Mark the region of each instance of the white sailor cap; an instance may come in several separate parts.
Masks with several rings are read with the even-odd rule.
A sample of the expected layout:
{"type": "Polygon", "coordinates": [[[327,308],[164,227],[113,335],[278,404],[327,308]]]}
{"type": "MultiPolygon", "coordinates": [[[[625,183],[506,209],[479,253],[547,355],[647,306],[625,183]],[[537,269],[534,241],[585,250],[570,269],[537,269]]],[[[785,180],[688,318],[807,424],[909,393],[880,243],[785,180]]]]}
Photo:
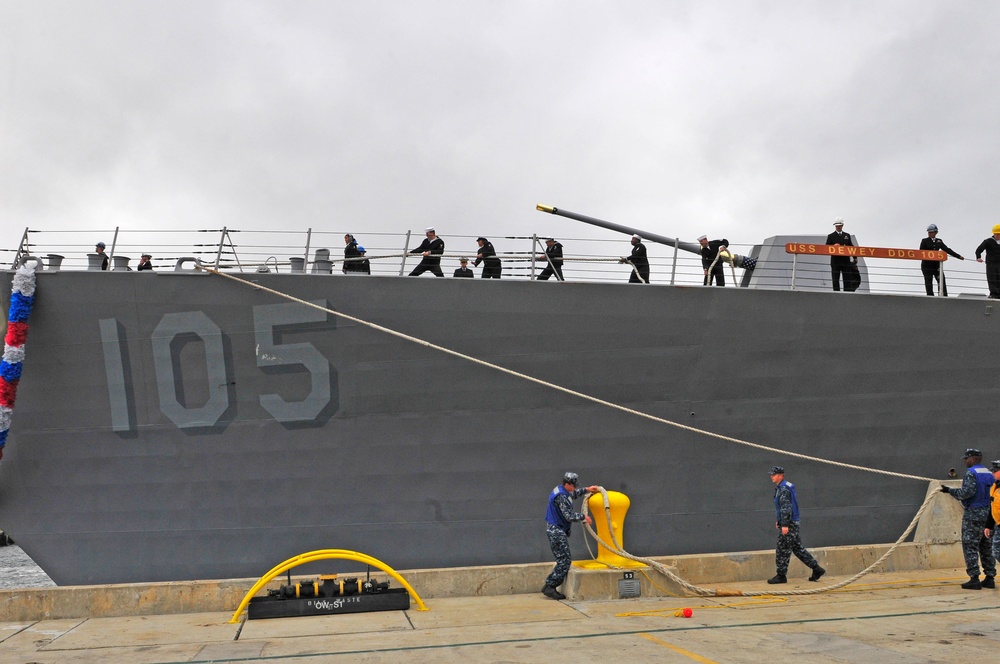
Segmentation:
{"type": "Polygon", "coordinates": [[[429,227],[425,228],[425,233],[435,232],[435,228],[433,227],[429,227]]]}
{"type": "Polygon", "coordinates": [[[834,220],[833,225],[835,226],[840,225],[844,225],[844,219],[839,217],[834,220]]]}
{"type": "Polygon", "coordinates": [[[640,241],[640,243],[642,239],[640,235],[636,234],[634,234],[633,233],[632,238],[640,241]]]}
{"type": "Polygon", "coordinates": [[[702,235],[696,239],[699,240],[697,241],[707,240],[707,235],[702,235]]]}

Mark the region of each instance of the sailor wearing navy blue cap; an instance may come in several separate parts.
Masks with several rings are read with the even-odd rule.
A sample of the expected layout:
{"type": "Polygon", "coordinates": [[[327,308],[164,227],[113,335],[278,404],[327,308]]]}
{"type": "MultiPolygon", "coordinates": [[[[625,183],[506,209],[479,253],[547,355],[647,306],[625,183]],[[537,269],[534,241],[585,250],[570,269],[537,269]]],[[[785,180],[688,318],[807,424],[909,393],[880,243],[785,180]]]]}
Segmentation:
{"type": "Polygon", "coordinates": [[[579,479],[576,472],[565,472],[561,486],[557,486],[550,492],[546,517],[546,530],[551,549],[556,560],[556,565],[545,581],[542,593],[551,598],[560,600],[566,597],[556,589],[564,582],[572,563],[572,559],[568,541],[572,521],[584,521],[590,525],[592,519],[587,515],[573,511],[573,500],[587,493],[595,493],[601,490],[595,485],[577,489],[579,479]]]}
{"type": "Polygon", "coordinates": [[[961,501],[964,509],[962,524],[962,548],[969,580],[961,585],[962,589],[978,590],[982,588],[995,588],[996,565],[991,543],[985,535],[986,524],[990,513],[990,491],[995,482],[995,476],[982,465],[982,452],[975,448],[968,448],[962,456],[967,468],[961,488],[953,489],[942,485],[940,490],[961,501]],[[985,578],[980,582],[980,559],[985,578]]]}
{"type": "Polygon", "coordinates": [[[642,238],[637,234],[633,234],[630,241],[632,246],[630,257],[621,257],[619,263],[630,263],[633,267],[628,283],[649,283],[650,269],[646,248],[642,243],[642,238]]]}
{"type": "MultiPolygon", "coordinates": [[[[924,277],[926,294],[930,296],[934,296],[934,281],[937,280],[940,284],[941,295],[947,298],[947,292],[945,279],[942,269],[942,261],[921,261],[921,271],[924,277]]],[[[943,251],[953,257],[964,261],[964,257],[953,251],[937,236],[938,228],[935,224],[930,224],[927,228],[927,237],[922,239],[919,246],[920,250],[943,251]]]]}
{"type": "Polygon", "coordinates": [[[106,244],[102,241],[96,242],[95,249],[96,253],[102,258],[102,270],[108,270],[109,264],[109,258],[105,252],[106,244]]]}
{"type": "Polygon", "coordinates": [[[774,497],[776,524],[779,533],[776,549],[776,575],[767,581],[770,584],[782,584],[787,582],[787,574],[790,558],[792,553],[804,564],[813,570],[808,581],[817,581],[826,571],[802,545],[800,537],[800,516],[795,487],[795,485],[784,479],[785,469],[780,466],[772,466],[770,473],[771,481],[776,485],[774,497]]]}
{"type": "Polygon", "coordinates": [[[502,264],[496,253],[494,246],[486,237],[481,236],[476,239],[479,249],[474,264],[476,266],[483,262],[482,278],[493,278],[497,279],[501,278],[502,268],[502,264]]]}

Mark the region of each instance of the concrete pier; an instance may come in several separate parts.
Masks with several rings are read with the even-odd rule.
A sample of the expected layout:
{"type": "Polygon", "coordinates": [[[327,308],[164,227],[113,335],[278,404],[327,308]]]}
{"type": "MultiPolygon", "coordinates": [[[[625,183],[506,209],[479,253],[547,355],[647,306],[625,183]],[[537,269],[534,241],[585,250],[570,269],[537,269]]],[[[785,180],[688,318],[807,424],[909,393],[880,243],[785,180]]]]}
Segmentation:
{"type": "MultiPolygon", "coordinates": [[[[538,593],[430,599],[427,611],[403,611],[247,621],[235,641],[239,625],[228,623],[231,611],[107,618],[73,618],[0,622],[0,661],[46,664],[61,662],[87,663],[244,662],[302,661],[307,662],[541,662],[586,657],[588,661],[656,662],[762,662],[780,652],[783,659],[820,663],[853,662],[909,663],[977,660],[1000,644],[1000,595],[997,590],[963,591],[958,584],[966,578],[961,568],[879,573],[846,590],[803,597],[645,598],[627,600],[553,601],[538,593]],[[692,618],[675,617],[676,610],[692,608],[692,618]]],[[[722,584],[725,588],[767,589],[765,581],[722,584]]],[[[814,586],[803,578],[790,580],[789,587],[814,586]]]]}
{"type": "Polygon", "coordinates": [[[774,551],[663,557],[656,559],[690,583],[720,589],[720,597],[684,597],[667,578],[649,568],[631,570],[573,568],[563,588],[568,600],[552,601],[539,592],[552,563],[399,571],[427,604],[428,611],[411,610],[246,621],[242,626],[228,621],[255,579],[7,590],[0,592],[0,662],[85,662],[247,662],[270,661],[458,662],[477,661],[514,662],[564,661],[569,657],[634,662],[760,662],[777,656],[812,662],[877,661],[881,664],[976,660],[1000,643],[1000,593],[996,590],[966,591],[959,586],[967,578],[957,537],[960,520],[954,500],[936,499],[916,531],[915,541],[902,544],[874,572],[845,588],[804,596],[721,596],[739,591],[819,590],[852,576],[879,558],[890,545],[847,546],[811,549],[828,572],[819,583],[807,582],[809,570],[793,559],[786,586],[767,586],[766,579],[774,573],[774,551]],[[638,596],[621,600],[622,580],[628,571],[638,580],[638,596]],[[675,615],[687,607],[693,611],[690,618],[675,615]]]}

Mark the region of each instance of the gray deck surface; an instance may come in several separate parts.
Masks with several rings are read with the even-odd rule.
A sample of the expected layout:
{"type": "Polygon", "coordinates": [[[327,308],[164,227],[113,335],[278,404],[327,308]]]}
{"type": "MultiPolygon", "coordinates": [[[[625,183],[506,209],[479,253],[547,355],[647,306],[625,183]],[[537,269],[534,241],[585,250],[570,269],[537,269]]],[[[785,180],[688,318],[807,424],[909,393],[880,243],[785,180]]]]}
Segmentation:
{"type": "MultiPolygon", "coordinates": [[[[841,591],[794,598],[663,598],[571,603],[551,601],[540,594],[471,598],[437,599],[427,603],[431,610],[248,621],[236,642],[237,625],[229,623],[230,614],[216,613],[120,618],[54,620],[31,623],[0,623],[0,662],[256,662],[260,661],[445,662],[542,662],[587,657],[589,661],[656,662],[761,662],[780,652],[785,661],[898,663],[979,661],[987,652],[996,652],[1000,638],[1000,596],[996,590],[964,591],[957,585],[966,578],[960,569],[877,574],[841,591]],[[686,606],[695,611],[690,619],[674,617],[673,611],[686,606]]],[[[749,590],[767,587],[759,581],[725,586],[749,590]]],[[[800,580],[782,588],[811,587],[800,580]]]]}

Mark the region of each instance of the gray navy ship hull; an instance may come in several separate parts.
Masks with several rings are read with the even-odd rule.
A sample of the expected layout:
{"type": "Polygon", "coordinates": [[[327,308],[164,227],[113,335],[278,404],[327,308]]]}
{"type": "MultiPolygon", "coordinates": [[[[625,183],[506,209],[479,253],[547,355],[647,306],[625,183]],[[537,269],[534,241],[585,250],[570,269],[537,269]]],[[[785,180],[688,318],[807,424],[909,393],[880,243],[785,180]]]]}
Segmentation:
{"type": "MultiPolygon", "coordinates": [[[[259,576],[285,558],[316,548],[353,549],[401,569],[550,561],[543,519],[547,494],[566,470],[631,498],[624,545],[639,556],[750,550],[774,546],[771,464],[784,464],[798,487],[807,547],[892,541],[901,533],[924,497],[925,484],[788,458],[649,421],[531,383],[209,274],[41,272],[10,436],[0,468],[0,525],[59,585],[259,576]]],[[[994,369],[998,322],[984,300],[716,288],[417,278],[252,274],[248,280],[565,387],[691,426],[817,457],[945,479],[967,445],[991,446],[999,386],[994,369]]],[[[586,552],[575,528],[575,554],[586,552]]]]}

